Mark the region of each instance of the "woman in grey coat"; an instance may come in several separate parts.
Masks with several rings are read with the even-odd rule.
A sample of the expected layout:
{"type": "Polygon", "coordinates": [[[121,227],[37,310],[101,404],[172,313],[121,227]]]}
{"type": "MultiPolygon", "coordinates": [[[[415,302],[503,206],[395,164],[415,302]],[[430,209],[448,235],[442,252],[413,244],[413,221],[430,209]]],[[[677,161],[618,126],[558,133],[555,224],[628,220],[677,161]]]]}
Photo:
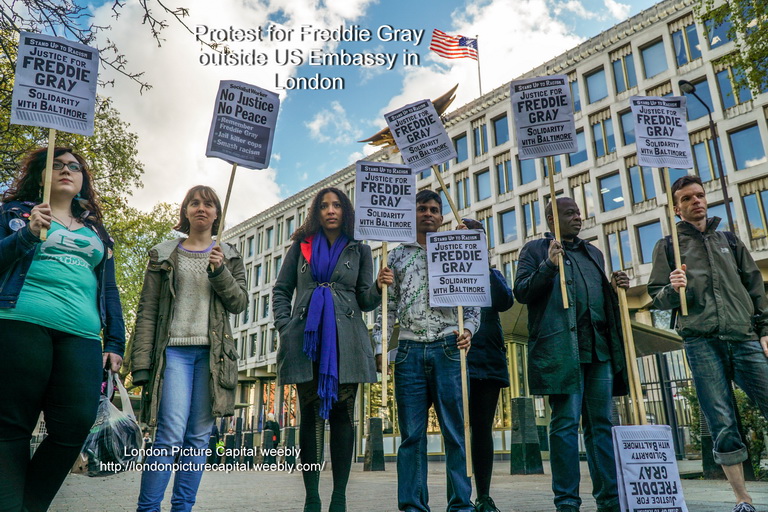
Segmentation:
{"type": "MultiPolygon", "coordinates": [[[[280,346],[277,357],[279,385],[296,384],[301,414],[300,437],[302,463],[318,463],[322,457],[324,420],[329,419],[331,434],[330,448],[334,486],[329,512],[342,512],[346,510],[346,487],[349,477],[354,443],[353,412],[358,382],[376,382],[376,372],[372,342],[362,316],[362,311],[371,311],[381,303],[381,284],[389,284],[381,274],[374,285],[371,248],[353,239],[354,210],[347,196],[337,188],[329,187],[319,191],[313,201],[306,221],[292,236],[293,244],[289,250],[273,290],[273,309],[274,323],[280,334],[280,346]],[[297,298],[290,307],[295,290],[297,298]]],[[[319,481],[319,465],[303,471],[306,494],[304,512],[320,512],[319,481]]]]}

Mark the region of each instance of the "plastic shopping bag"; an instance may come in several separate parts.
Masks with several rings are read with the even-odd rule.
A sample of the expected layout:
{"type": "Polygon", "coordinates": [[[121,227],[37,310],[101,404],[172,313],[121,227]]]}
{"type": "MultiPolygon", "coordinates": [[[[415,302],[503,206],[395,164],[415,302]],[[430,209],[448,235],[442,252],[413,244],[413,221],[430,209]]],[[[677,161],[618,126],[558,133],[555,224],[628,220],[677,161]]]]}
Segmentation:
{"type": "Polygon", "coordinates": [[[81,451],[81,457],[87,460],[87,475],[94,477],[112,475],[127,470],[131,462],[136,462],[139,456],[143,438],[141,429],[135,418],[127,391],[117,375],[109,371],[108,373],[106,394],[101,394],[96,420],[90,431],[81,451]],[[120,395],[123,411],[119,410],[109,399],[113,394],[114,387],[120,395]]]}

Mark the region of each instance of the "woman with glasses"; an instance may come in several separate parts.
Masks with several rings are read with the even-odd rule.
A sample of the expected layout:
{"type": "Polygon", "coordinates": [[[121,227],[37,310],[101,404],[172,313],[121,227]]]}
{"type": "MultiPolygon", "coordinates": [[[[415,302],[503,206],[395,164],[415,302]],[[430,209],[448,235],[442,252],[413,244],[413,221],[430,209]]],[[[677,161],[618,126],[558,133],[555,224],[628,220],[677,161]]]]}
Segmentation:
{"type": "Polygon", "coordinates": [[[238,251],[230,244],[216,244],[211,236],[217,232],[221,216],[221,204],[215,191],[210,187],[199,185],[189,190],[181,205],[179,221],[174,229],[188,236],[159,243],[149,251],[149,261],[140,298],[131,351],[131,366],[134,385],[143,385],[142,419],[157,430],[152,452],[145,462],[153,468],[142,473],[137,512],[159,512],[166,488],[175,470],[171,508],[173,512],[190,511],[195,503],[215,417],[234,415],[235,390],[238,381],[237,354],[229,320],[229,314],[238,314],[246,308],[248,300],[244,264],[238,251]]]}
{"type": "Polygon", "coordinates": [[[0,404],[0,511],[43,511],[47,509],[75,461],[96,417],[104,368],[119,371],[125,343],[123,318],[116,282],[111,239],[102,225],[102,213],[85,160],[69,148],[58,147],[54,149],[49,203],[40,203],[47,148],[41,148],[30,153],[22,163],[20,173],[5,193],[0,211],[0,371],[0,386],[4,392],[0,404]],[[30,439],[42,411],[47,435],[30,460],[30,439]],[[47,239],[41,240],[42,229],[47,229],[47,239]]]}
{"type": "MultiPolygon", "coordinates": [[[[277,357],[280,385],[297,384],[301,421],[299,432],[302,464],[318,463],[322,457],[324,422],[329,419],[333,488],[329,512],[346,512],[346,489],[351,467],[354,444],[354,406],[358,383],[376,381],[373,345],[360,311],[371,311],[381,303],[381,284],[393,284],[391,274],[380,276],[375,284],[370,247],[353,239],[354,210],[348,197],[340,190],[329,186],[319,191],[313,200],[306,221],[291,237],[294,242],[287,254],[273,290],[273,310],[275,327],[279,330],[281,342],[277,357]],[[294,290],[297,298],[291,307],[294,290]]],[[[318,467],[303,470],[305,493],[304,512],[320,512],[319,480],[320,472],[318,467]]]]}

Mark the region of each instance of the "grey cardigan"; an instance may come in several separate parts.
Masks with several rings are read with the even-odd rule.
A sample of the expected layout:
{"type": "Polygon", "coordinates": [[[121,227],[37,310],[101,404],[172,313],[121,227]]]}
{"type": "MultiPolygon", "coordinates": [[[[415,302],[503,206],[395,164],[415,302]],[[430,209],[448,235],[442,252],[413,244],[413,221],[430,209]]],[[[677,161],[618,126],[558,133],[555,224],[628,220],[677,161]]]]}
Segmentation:
{"type": "MultiPolygon", "coordinates": [[[[362,317],[362,311],[371,311],[381,303],[381,297],[373,277],[373,266],[370,247],[352,239],[342,252],[332,275],[331,286],[336,316],[339,362],[339,383],[376,382],[376,372],[373,351],[373,343],[362,317]]],[[[311,275],[309,264],[302,251],[302,245],[309,245],[306,240],[300,243],[294,242],[287,254],[273,290],[273,315],[275,328],[280,332],[280,344],[277,356],[278,378],[281,385],[312,381],[314,373],[314,365],[303,352],[304,331],[308,307],[313,291],[317,286],[311,275]],[[296,298],[292,309],[290,302],[296,290],[296,298]]]]}

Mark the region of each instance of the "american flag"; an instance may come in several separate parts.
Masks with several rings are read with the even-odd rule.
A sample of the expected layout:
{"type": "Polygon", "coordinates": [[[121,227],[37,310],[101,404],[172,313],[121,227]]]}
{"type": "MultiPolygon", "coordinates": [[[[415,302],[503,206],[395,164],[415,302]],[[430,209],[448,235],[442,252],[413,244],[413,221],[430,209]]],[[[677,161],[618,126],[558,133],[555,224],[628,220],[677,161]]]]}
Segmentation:
{"type": "Polygon", "coordinates": [[[432,39],[429,49],[434,51],[439,55],[447,59],[468,58],[478,60],[478,52],[477,39],[463,36],[451,36],[437,29],[433,29],[432,39]]]}

